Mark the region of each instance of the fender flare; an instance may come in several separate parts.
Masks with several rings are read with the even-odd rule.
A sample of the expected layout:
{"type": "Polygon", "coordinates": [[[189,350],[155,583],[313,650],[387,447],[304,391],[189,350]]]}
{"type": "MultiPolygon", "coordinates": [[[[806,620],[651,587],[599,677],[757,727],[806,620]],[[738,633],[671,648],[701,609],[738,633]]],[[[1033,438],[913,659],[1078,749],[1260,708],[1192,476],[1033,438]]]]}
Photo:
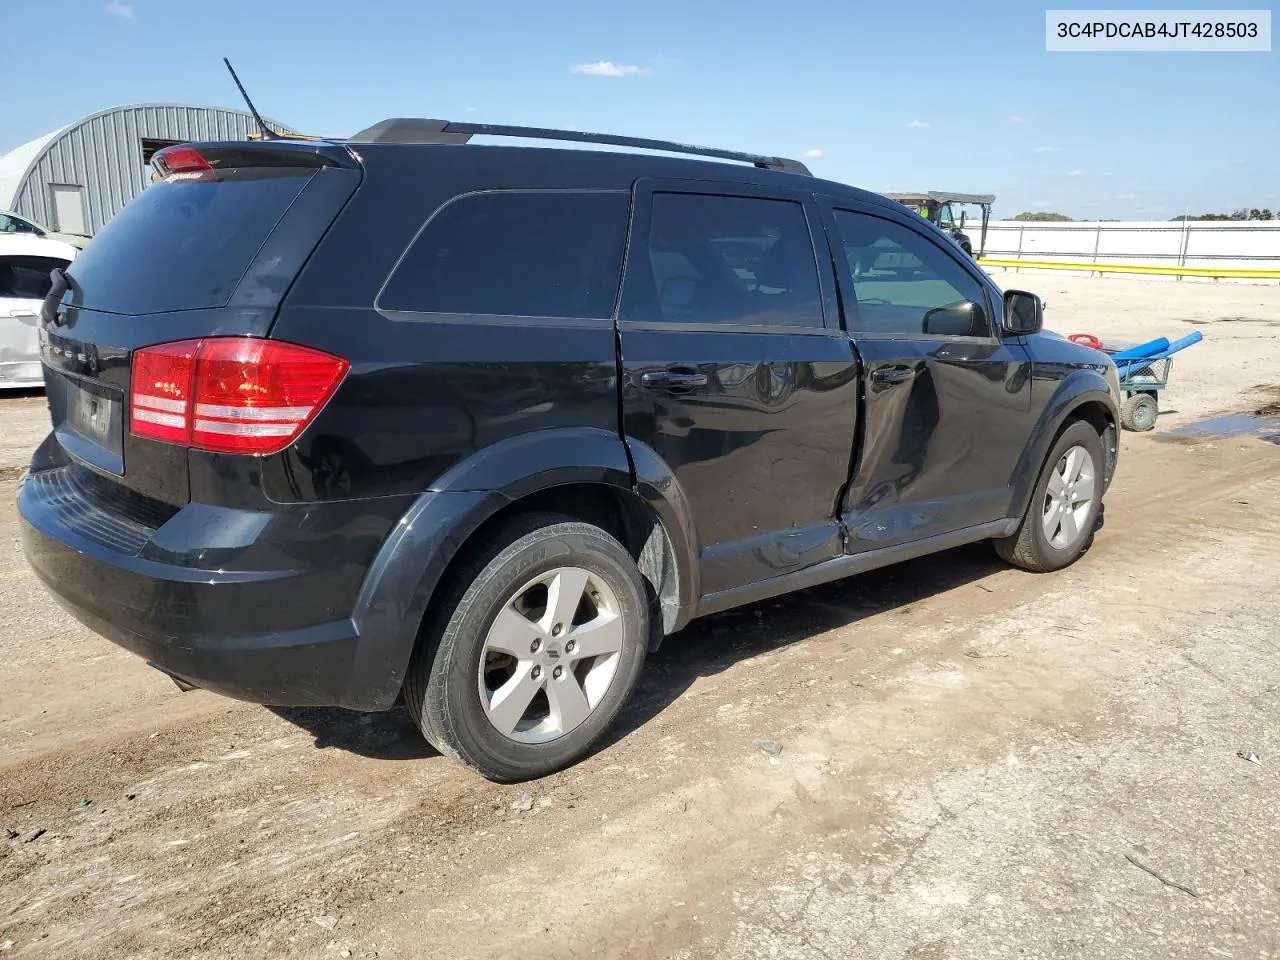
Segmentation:
{"type": "Polygon", "coordinates": [[[687,505],[674,478],[654,454],[652,461],[639,449],[644,475],[634,483],[628,448],[617,434],[600,428],[570,427],[535,431],[492,444],[450,468],[416,498],[385,539],[367,573],[351,617],[360,638],[344,705],[357,709],[373,710],[390,708],[398,696],[426,609],[450,563],[471,535],[504,507],[531,494],[570,483],[596,483],[636,492],[650,505],[661,521],[676,563],[680,613],[693,606],[696,574],[691,565],[687,505]]]}
{"type": "Polygon", "coordinates": [[[1094,370],[1082,369],[1072,373],[1061,382],[1044,408],[1038,421],[1035,425],[1011,478],[1014,495],[1011,502],[1016,518],[1024,515],[1050,447],[1066,422],[1085,403],[1098,402],[1105,406],[1113,425],[1118,423],[1118,413],[1114,397],[1103,375],[1094,370]]]}

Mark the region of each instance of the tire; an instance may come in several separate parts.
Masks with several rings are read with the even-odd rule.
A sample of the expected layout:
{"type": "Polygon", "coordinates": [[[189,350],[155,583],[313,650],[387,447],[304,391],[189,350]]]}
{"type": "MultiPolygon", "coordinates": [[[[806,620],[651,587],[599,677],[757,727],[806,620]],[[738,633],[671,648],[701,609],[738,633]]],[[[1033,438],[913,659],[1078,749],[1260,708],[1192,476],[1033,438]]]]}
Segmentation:
{"type": "Polygon", "coordinates": [[[1158,415],[1158,402],[1155,395],[1146,392],[1132,394],[1123,402],[1120,412],[1121,426],[1128,430],[1136,432],[1144,432],[1152,430],[1156,423],[1158,415]]]}
{"type": "Polygon", "coordinates": [[[643,578],[628,551],[605,530],[554,513],[522,515],[495,531],[485,546],[454,574],[435,613],[428,618],[405,680],[405,699],[410,712],[429,744],[495,782],[517,782],[550,774],[583,758],[608,729],[634,689],[646,656],[650,612],[643,578]],[[579,599],[555,603],[562,590],[579,599]]]}
{"type": "Polygon", "coordinates": [[[1064,568],[1077,560],[1092,543],[1100,509],[1105,463],[1101,439],[1091,424],[1075,420],[1062,432],[1049,453],[1019,528],[1012,536],[993,541],[997,553],[1008,563],[1032,572],[1047,572],[1064,568]],[[1088,462],[1075,478],[1065,485],[1058,483],[1051,495],[1050,486],[1056,475],[1062,476],[1067,454],[1079,450],[1088,456],[1088,462]],[[1085,492],[1091,493],[1087,505],[1076,503],[1074,509],[1057,509],[1057,523],[1050,517],[1050,509],[1074,500],[1085,492]],[[1088,488],[1081,487],[1086,473],[1090,479],[1088,488]]]}

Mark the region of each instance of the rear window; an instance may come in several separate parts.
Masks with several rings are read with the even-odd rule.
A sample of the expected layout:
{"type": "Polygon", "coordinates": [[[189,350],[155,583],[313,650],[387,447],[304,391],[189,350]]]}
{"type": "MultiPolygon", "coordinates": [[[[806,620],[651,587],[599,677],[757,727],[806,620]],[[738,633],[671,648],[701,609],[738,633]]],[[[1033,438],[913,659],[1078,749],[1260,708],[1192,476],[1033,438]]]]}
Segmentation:
{"type": "Polygon", "coordinates": [[[43,299],[48,293],[52,285],[51,271],[56,268],[66,268],[69,261],[59,258],[31,256],[2,256],[0,260],[0,298],[43,299]]]}
{"type": "Polygon", "coordinates": [[[142,314],[225,306],[266,238],[315,172],[288,168],[239,168],[218,171],[215,180],[160,181],[148,187],[101,230],[67,272],[78,288],[76,302],[87,307],[121,314],[142,314]]]}
{"type": "Polygon", "coordinates": [[[395,269],[378,299],[378,307],[389,311],[562,318],[611,318],[619,283],[630,196],[623,192],[559,192],[503,191],[462,196],[439,210],[426,224],[395,269]]]}

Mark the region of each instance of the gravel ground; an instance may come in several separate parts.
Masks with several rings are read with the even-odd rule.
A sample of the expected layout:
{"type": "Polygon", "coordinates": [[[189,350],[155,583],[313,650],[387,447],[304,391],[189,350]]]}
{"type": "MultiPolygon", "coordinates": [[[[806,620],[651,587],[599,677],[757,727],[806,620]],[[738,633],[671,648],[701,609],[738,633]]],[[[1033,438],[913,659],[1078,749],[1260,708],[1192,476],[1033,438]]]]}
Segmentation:
{"type": "Polygon", "coordinates": [[[580,766],[529,785],[496,788],[431,753],[401,711],[369,717],[331,710],[273,710],[175,689],[168,681],[59,613],[26,569],[17,544],[13,481],[46,422],[39,396],[0,400],[0,950],[5,956],[62,958],[615,957],[715,958],[1262,957],[1280,954],[1280,825],[1273,812],[1280,771],[1280,593],[1280,448],[1254,435],[1176,437],[1174,428],[1218,415],[1266,408],[1280,399],[1280,288],[1023,275],[997,277],[1045,296],[1050,327],[1131,341],[1201,329],[1208,340],[1179,357],[1156,432],[1126,437],[1104,529],[1078,566],[1041,577],[1003,568],[981,544],[697,622],[651,658],[638,695],[610,743],[580,766]]]}

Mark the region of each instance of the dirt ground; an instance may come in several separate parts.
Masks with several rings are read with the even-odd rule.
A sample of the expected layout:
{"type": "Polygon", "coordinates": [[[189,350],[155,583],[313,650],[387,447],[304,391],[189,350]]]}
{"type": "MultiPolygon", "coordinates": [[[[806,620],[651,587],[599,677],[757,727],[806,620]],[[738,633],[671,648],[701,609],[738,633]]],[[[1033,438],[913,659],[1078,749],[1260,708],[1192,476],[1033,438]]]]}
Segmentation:
{"type": "Polygon", "coordinates": [[[1207,341],[1180,356],[1156,432],[1126,436],[1103,531],[1079,565],[1040,577],[1002,567],[981,544],[698,622],[651,658],[638,695],[610,743],[577,768],[532,784],[497,788],[429,751],[402,712],[370,716],[323,710],[270,710],[176,687],[58,611],[23,564],[12,503],[17,471],[44,428],[40,396],[0,400],[0,954],[24,958],[227,957],[318,958],[702,958],[1280,957],[1280,824],[1274,802],[1280,782],[1280,447],[1253,434],[1169,438],[1175,426],[1280,401],[1280,287],[1151,282],[1024,274],[996,279],[1043,294],[1051,328],[1135,340],[1201,329],[1207,341]],[[763,739],[782,744],[776,758],[760,750],[763,739]]]}

